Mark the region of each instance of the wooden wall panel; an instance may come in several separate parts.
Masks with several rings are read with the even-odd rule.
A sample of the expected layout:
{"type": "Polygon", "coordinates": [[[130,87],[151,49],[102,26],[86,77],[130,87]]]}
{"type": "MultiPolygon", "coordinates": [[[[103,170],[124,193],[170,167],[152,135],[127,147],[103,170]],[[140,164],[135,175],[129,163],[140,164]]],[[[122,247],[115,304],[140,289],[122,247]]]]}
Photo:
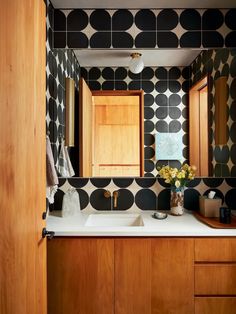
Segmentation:
{"type": "Polygon", "coordinates": [[[0,313],[9,314],[21,313],[46,314],[46,240],[41,239],[42,228],[45,223],[42,219],[42,213],[45,209],[46,192],[45,155],[45,92],[46,88],[45,83],[45,36],[46,32],[45,7],[43,0],[36,1],[28,0],[1,1],[0,20],[0,36],[1,40],[0,61],[1,74],[0,79],[0,174],[0,209],[1,213],[0,226],[1,231],[0,244],[0,313]]]}

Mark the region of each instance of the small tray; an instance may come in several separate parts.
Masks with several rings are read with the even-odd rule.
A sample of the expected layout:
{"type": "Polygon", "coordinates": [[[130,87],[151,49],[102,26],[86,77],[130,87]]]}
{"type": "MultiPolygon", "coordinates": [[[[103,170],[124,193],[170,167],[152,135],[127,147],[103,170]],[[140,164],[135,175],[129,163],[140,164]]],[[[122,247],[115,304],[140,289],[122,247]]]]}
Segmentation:
{"type": "Polygon", "coordinates": [[[231,224],[226,224],[220,223],[219,218],[211,218],[202,216],[199,212],[195,212],[193,213],[196,218],[207,225],[213,228],[222,229],[236,229],[236,216],[231,215],[231,224]]]}

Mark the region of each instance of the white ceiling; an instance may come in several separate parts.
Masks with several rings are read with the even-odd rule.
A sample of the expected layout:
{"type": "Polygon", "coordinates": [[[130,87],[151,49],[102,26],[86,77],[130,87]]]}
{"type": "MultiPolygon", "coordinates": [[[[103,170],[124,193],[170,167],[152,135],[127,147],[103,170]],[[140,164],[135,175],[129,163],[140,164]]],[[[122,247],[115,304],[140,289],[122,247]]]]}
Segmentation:
{"type": "MultiPolygon", "coordinates": [[[[136,51],[136,50],[99,50],[95,50],[86,49],[82,50],[74,50],[77,57],[81,66],[86,67],[94,67],[92,66],[103,67],[109,66],[112,67],[117,67],[119,66],[128,67],[130,59],[131,59],[130,54],[136,51]]],[[[142,53],[142,56],[145,66],[184,66],[188,65],[197,57],[201,50],[181,49],[174,49],[170,50],[160,49],[153,50],[137,50],[137,53],[138,52],[142,53]]]]}
{"type": "Polygon", "coordinates": [[[90,8],[94,9],[99,8],[115,8],[113,9],[122,8],[128,8],[132,9],[141,8],[186,8],[236,8],[236,0],[206,0],[202,1],[196,0],[139,0],[100,0],[102,1],[94,0],[50,0],[55,8],[85,8],[89,9],[90,8]]]}

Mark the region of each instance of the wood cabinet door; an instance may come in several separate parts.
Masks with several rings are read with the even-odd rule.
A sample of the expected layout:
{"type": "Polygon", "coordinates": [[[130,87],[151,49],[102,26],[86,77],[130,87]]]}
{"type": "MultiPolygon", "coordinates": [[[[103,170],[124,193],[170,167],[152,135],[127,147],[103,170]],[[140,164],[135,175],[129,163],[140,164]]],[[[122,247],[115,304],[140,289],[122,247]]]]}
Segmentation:
{"type": "Polygon", "coordinates": [[[42,229],[45,224],[41,217],[46,205],[46,195],[45,152],[46,142],[45,134],[46,98],[45,93],[46,89],[45,78],[46,74],[45,41],[46,28],[45,13],[45,4],[43,0],[13,0],[9,1],[1,1],[0,20],[0,36],[1,40],[0,57],[0,134],[1,138],[0,145],[0,227],[1,231],[0,242],[0,314],[46,314],[46,239],[41,239],[42,229]]]}
{"type": "Polygon", "coordinates": [[[113,277],[114,263],[114,240],[102,238],[74,238],[56,238],[48,242],[48,314],[112,314],[114,313],[114,281],[113,277]]]}
{"type": "Polygon", "coordinates": [[[147,314],[151,313],[151,244],[150,239],[140,238],[124,238],[115,240],[115,314],[147,314]]]}
{"type": "Polygon", "coordinates": [[[152,259],[152,314],[187,314],[194,313],[194,243],[192,239],[170,238],[157,238],[152,240],[152,245],[151,249],[152,259]]]}

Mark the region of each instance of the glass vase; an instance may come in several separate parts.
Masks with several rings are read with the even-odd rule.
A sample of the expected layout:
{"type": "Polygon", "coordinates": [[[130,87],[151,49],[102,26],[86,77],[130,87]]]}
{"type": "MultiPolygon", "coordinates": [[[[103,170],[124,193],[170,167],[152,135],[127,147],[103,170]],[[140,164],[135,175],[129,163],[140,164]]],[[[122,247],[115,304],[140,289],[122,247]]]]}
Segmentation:
{"type": "Polygon", "coordinates": [[[171,190],[170,208],[170,212],[172,215],[179,216],[183,215],[184,211],[184,189],[183,187],[179,188],[172,187],[171,190]]]}

